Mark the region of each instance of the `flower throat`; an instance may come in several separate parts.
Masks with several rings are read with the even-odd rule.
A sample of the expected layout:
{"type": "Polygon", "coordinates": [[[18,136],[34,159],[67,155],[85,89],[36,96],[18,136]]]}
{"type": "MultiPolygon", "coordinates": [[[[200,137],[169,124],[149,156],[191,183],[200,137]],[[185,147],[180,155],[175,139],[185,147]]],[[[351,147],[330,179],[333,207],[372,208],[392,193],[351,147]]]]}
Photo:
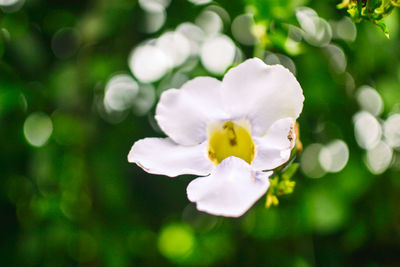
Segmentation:
{"type": "Polygon", "coordinates": [[[240,158],[250,164],[254,158],[254,144],[249,131],[247,125],[242,125],[242,123],[229,121],[222,123],[213,126],[209,131],[208,157],[216,166],[226,158],[233,156],[240,158]]]}

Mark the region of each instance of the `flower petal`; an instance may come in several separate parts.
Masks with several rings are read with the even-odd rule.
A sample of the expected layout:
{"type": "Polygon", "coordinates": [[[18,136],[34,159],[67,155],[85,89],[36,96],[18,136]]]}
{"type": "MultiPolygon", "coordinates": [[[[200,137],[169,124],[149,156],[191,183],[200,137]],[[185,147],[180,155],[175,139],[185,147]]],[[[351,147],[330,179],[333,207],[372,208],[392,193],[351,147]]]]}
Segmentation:
{"type": "Polygon", "coordinates": [[[148,173],[165,175],[168,176],[173,177],[184,174],[203,175],[207,175],[210,173],[214,166],[207,157],[207,152],[205,143],[194,146],[181,146],[175,143],[170,138],[146,138],[136,142],[129,153],[128,158],[129,162],[135,163],[148,173]]]}
{"type": "Polygon", "coordinates": [[[187,145],[193,145],[198,144],[206,140],[207,136],[207,123],[210,121],[224,119],[227,115],[223,112],[220,89],[221,82],[216,79],[208,77],[198,77],[184,84],[181,89],[171,89],[164,92],[161,96],[160,102],[157,106],[155,117],[161,129],[172,139],[178,144],[187,145]]]}
{"type": "Polygon", "coordinates": [[[229,112],[233,118],[247,118],[250,122],[252,126],[252,135],[257,136],[264,135],[267,129],[277,120],[282,118],[289,117],[296,119],[302,110],[304,98],[301,87],[292,73],[281,65],[277,65],[269,66],[259,59],[253,58],[246,61],[228,71],[223,80],[222,85],[222,92],[225,106],[229,108],[229,112]]]}
{"type": "Polygon", "coordinates": [[[253,137],[256,147],[256,154],[254,159],[252,163],[252,167],[256,170],[264,170],[273,169],[279,166],[288,161],[292,150],[294,146],[296,137],[294,130],[294,118],[285,118],[274,122],[263,137],[253,137]]]}
{"type": "Polygon", "coordinates": [[[187,190],[188,199],[193,202],[197,202],[197,209],[215,215],[233,217],[238,217],[244,214],[259,198],[265,194],[269,186],[269,177],[273,172],[264,173],[260,172],[254,172],[251,168],[251,166],[241,159],[236,157],[229,157],[222,161],[210,175],[206,177],[200,177],[194,180],[188,185],[187,190]]]}

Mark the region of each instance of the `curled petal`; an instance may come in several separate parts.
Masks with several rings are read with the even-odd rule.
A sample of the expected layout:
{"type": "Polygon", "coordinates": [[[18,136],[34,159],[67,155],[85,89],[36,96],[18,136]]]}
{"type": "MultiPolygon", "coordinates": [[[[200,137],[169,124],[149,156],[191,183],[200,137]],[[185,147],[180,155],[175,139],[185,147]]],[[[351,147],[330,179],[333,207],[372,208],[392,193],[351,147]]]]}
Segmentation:
{"type": "Polygon", "coordinates": [[[259,198],[265,194],[269,186],[269,181],[268,177],[273,173],[271,172],[265,173],[253,171],[250,165],[241,159],[236,157],[229,157],[222,161],[210,175],[206,177],[200,177],[192,181],[187,188],[187,194],[190,201],[196,202],[198,210],[206,212],[215,215],[231,217],[238,217],[244,214],[259,198]]]}
{"type": "Polygon", "coordinates": [[[290,118],[285,118],[277,121],[273,123],[264,136],[260,137],[253,137],[256,147],[256,154],[254,159],[252,163],[252,167],[256,170],[266,170],[273,169],[283,164],[288,161],[292,150],[294,146],[296,137],[294,130],[294,119],[290,118]]]}
{"type": "Polygon", "coordinates": [[[296,119],[302,110],[304,98],[301,87],[292,73],[281,65],[267,65],[259,59],[253,58],[246,61],[236,67],[229,70],[225,76],[222,83],[222,92],[225,106],[229,109],[228,112],[234,118],[245,118],[249,120],[252,126],[252,135],[257,136],[262,136],[270,127],[277,120],[288,117],[296,119]]]}
{"type": "Polygon", "coordinates": [[[206,145],[205,143],[193,146],[182,146],[177,144],[168,138],[146,138],[136,142],[131,149],[128,156],[128,161],[134,163],[135,163],[148,173],[165,175],[168,176],[173,177],[184,174],[203,175],[208,175],[214,167],[210,160],[207,158],[206,145]]]}

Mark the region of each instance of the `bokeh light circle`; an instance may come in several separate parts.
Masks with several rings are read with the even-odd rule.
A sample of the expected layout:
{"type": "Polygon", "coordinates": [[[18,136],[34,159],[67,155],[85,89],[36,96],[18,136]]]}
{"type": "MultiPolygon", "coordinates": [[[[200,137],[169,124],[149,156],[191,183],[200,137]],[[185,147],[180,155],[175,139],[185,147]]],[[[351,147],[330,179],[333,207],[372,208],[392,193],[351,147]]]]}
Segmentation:
{"type": "Polygon", "coordinates": [[[296,10],[296,17],[303,31],[303,36],[306,41],[310,44],[316,46],[322,47],[327,45],[330,43],[332,36],[332,30],[330,24],[325,20],[319,17],[317,13],[313,9],[306,7],[301,7],[296,10]]]}
{"type": "Polygon", "coordinates": [[[235,56],[236,47],[232,40],[228,37],[224,35],[219,35],[206,41],[203,46],[201,50],[201,61],[204,67],[209,71],[214,74],[218,75],[222,75],[229,66],[233,63],[235,56]]]}
{"type": "Polygon", "coordinates": [[[356,27],[353,21],[348,17],[343,17],[343,19],[342,19],[336,23],[336,33],[337,37],[346,41],[352,42],[356,39],[357,31],[356,27]]]}
{"type": "Polygon", "coordinates": [[[381,126],[377,119],[369,113],[365,111],[361,111],[356,114],[353,119],[354,121],[354,128],[356,140],[361,148],[368,149],[374,147],[380,140],[382,135],[382,131],[381,126]]]}
{"type": "Polygon", "coordinates": [[[105,90],[104,103],[106,108],[116,111],[121,111],[125,110],[129,108],[133,105],[134,100],[139,91],[139,87],[137,83],[130,75],[124,74],[119,74],[112,77],[107,84],[105,90]]]}
{"type": "Polygon", "coordinates": [[[170,259],[174,261],[178,261],[181,259],[186,257],[193,250],[195,243],[195,239],[194,234],[192,230],[189,226],[182,224],[170,224],[163,228],[159,236],[158,241],[158,247],[161,254],[170,259]]]}
{"type": "Polygon", "coordinates": [[[11,6],[16,4],[21,0],[0,0],[0,6],[11,6]]]}
{"type": "Polygon", "coordinates": [[[205,10],[196,18],[195,22],[204,32],[210,36],[215,35],[222,31],[223,27],[223,22],[220,16],[216,13],[212,11],[206,10],[205,10]]]}
{"type": "Polygon", "coordinates": [[[164,53],[170,57],[173,66],[179,66],[184,63],[190,54],[191,53],[191,49],[189,41],[184,35],[179,32],[175,31],[176,32],[167,32],[163,34],[157,39],[156,43],[157,47],[161,49],[164,53]]]}
{"type": "Polygon", "coordinates": [[[196,5],[204,5],[212,2],[212,0],[187,0],[190,2],[196,5]]]}
{"type": "Polygon", "coordinates": [[[348,161],[349,157],[349,149],[347,145],[344,141],[340,140],[334,140],[327,145],[322,148],[319,154],[318,158],[320,163],[322,167],[325,171],[335,173],[341,171],[346,165],[348,161]]]}
{"type": "Polygon", "coordinates": [[[139,91],[137,95],[133,104],[132,112],[136,115],[138,116],[142,116],[148,113],[153,106],[155,102],[156,99],[156,95],[154,86],[150,84],[143,84],[139,86],[139,91]]]}
{"type": "Polygon", "coordinates": [[[365,161],[367,166],[371,173],[378,175],[379,174],[383,173],[390,165],[392,160],[393,152],[391,148],[384,142],[380,141],[372,148],[367,151],[366,157],[365,161]]]}
{"type": "Polygon", "coordinates": [[[362,109],[369,112],[370,113],[375,116],[379,116],[382,113],[383,109],[383,101],[381,97],[377,91],[373,88],[369,86],[363,86],[358,89],[356,96],[357,101],[362,109]]]}
{"type": "Polygon", "coordinates": [[[159,12],[164,10],[170,4],[171,0],[139,0],[139,4],[141,8],[149,12],[159,12]]]}
{"type": "Polygon", "coordinates": [[[191,52],[191,55],[195,55],[199,53],[200,47],[202,43],[206,37],[205,32],[198,26],[192,23],[188,22],[185,22],[181,24],[176,28],[176,31],[181,33],[189,40],[191,52]]]}
{"type": "Polygon", "coordinates": [[[321,144],[315,143],[306,147],[303,152],[300,159],[300,166],[303,173],[310,178],[320,178],[325,175],[326,172],[322,167],[319,160],[319,155],[322,149],[323,149],[323,145],[321,144]]]}
{"type": "Polygon", "coordinates": [[[51,118],[46,114],[42,112],[36,112],[29,115],[26,119],[23,127],[24,135],[29,144],[36,147],[41,147],[47,142],[51,135],[53,131],[53,126],[51,118]]]}
{"type": "Polygon", "coordinates": [[[145,11],[144,14],[144,20],[143,31],[147,33],[153,33],[158,31],[164,24],[167,16],[165,11],[162,9],[163,10],[153,11],[145,11]]]}
{"type": "Polygon", "coordinates": [[[400,147],[400,114],[397,113],[392,115],[384,122],[383,126],[385,139],[389,146],[393,147],[391,148],[396,148],[400,147]]]}
{"type": "Polygon", "coordinates": [[[235,39],[241,43],[245,45],[251,45],[255,44],[257,39],[255,37],[252,32],[252,28],[254,24],[254,20],[252,15],[248,14],[243,14],[238,16],[233,20],[231,28],[232,28],[232,33],[235,39]]]}
{"type": "Polygon", "coordinates": [[[169,57],[161,49],[154,45],[150,44],[145,44],[134,49],[130,55],[128,60],[129,66],[132,72],[136,78],[140,81],[144,83],[150,83],[158,80],[166,74],[170,70],[171,66],[171,61],[169,57]]]}

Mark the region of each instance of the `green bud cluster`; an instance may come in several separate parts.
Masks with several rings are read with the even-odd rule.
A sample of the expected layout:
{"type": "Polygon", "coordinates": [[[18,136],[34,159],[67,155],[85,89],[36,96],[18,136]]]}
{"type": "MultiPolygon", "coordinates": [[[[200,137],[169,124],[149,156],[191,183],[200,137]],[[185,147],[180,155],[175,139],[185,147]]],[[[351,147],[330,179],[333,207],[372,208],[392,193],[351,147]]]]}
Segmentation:
{"type": "Polygon", "coordinates": [[[299,166],[299,163],[291,163],[270,178],[270,186],[267,194],[266,201],[266,207],[268,208],[273,205],[275,206],[279,204],[278,197],[289,194],[293,193],[296,182],[291,180],[293,176],[296,172],[299,166]]]}
{"type": "Polygon", "coordinates": [[[392,12],[394,8],[400,6],[400,0],[342,0],[342,2],[336,6],[340,9],[346,9],[353,21],[357,22],[364,21],[370,21],[372,22],[382,29],[386,36],[389,38],[389,31],[387,26],[382,19],[388,16],[392,12]]]}

